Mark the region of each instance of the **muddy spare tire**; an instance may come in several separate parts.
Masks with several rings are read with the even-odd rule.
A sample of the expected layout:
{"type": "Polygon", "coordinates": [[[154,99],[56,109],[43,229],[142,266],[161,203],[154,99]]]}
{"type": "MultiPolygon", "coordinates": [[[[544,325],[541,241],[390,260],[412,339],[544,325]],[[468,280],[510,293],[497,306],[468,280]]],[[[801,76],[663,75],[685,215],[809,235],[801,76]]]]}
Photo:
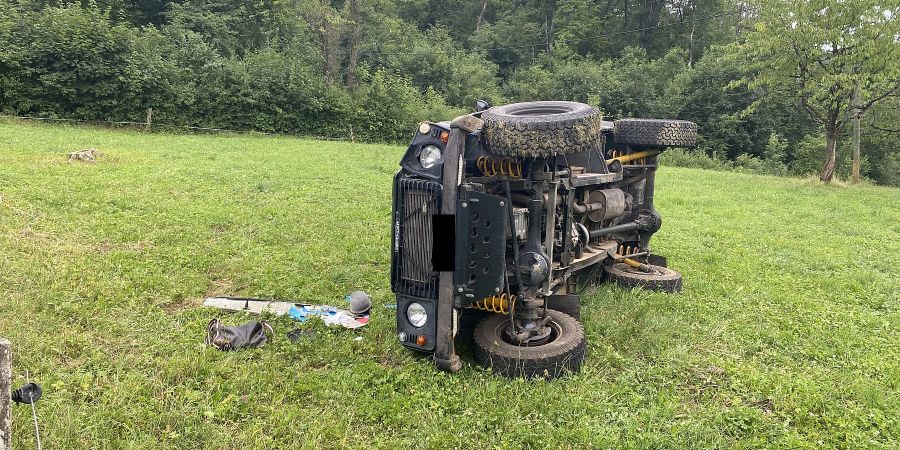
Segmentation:
{"type": "Polygon", "coordinates": [[[502,155],[521,157],[540,157],[571,154],[601,147],[602,120],[598,109],[582,103],[562,101],[537,101],[497,106],[483,112],[481,117],[484,122],[482,133],[488,148],[491,152],[502,155]]]}
{"type": "Polygon", "coordinates": [[[616,143],[635,146],[660,147],[696,147],[697,135],[697,125],[693,122],[681,120],[649,119],[621,119],[614,122],[614,135],[616,143]]]}

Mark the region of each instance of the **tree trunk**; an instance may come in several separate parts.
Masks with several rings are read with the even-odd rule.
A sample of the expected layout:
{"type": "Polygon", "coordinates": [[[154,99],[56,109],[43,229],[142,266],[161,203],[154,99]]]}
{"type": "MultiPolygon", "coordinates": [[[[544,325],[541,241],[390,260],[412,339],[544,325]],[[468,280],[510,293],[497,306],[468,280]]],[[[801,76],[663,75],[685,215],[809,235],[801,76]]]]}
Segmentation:
{"type": "Polygon", "coordinates": [[[826,138],[825,163],[820,176],[820,180],[829,184],[833,179],[835,168],[836,159],[837,131],[836,127],[832,125],[826,126],[826,138]]]}
{"type": "Polygon", "coordinates": [[[696,21],[692,21],[692,25],[690,34],[689,38],[688,55],[688,69],[692,68],[693,57],[694,37],[695,29],[696,25],[696,21]]]}
{"type": "Polygon", "coordinates": [[[853,100],[853,140],[852,163],[852,183],[858,183],[860,179],[860,118],[861,112],[859,108],[858,95],[858,89],[854,91],[853,100]]]}
{"type": "Polygon", "coordinates": [[[478,32],[483,22],[484,16],[488,2],[488,0],[481,0],[481,5],[480,12],[477,19],[476,23],[475,32],[478,32]]]}
{"type": "Polygon", "coordinates": [[[349,46],[347,77],[346,85],[350,89],[355,88],[357,83],[356,76],[359,55],[361,20],[359,10],[359,0],[349,0],[349,12],[352,25],[349,46]]]}
{"type": "Polygon", "coordinates": [[[556,10],[555,0],[550,0],[544,4],[544,16],[545,22],[544,26],[545,30],[545,45],[547,54],[550,59],[550,63],[552,67],[552,56],[554,36],[554,23],[553,23],[556,10]]]}
{"type": "Polygon", "coordinates": [[[335,30],[333,25],[331,16],[332,12],[330,6],[326,0],[321,0],[322,18],[321,31],[324,61],[324,76],[327,81],[332,81],[337,70],[337,48],[335,36],[335,30]]]}
{"type": "Polygon", "coordinates": [[[324,27],[326,52],[325,57],[325,77],[329,82],[334,78],[334,74],[337,72],[336,61],[337,61],[334,42],[334,29],[329,18],[326,17],[324,27]]]}

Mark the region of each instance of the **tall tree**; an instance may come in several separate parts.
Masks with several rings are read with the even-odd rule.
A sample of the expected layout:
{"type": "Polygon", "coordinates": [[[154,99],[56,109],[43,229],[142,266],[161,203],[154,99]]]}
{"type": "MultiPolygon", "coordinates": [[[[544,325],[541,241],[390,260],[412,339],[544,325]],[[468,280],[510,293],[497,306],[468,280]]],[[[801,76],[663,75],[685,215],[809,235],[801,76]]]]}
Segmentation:
{"type": "Polygon", "coordinates": [[[826,138],[824,161],[820,176],[821,181],[831,182],[834,176],[838,137],[850,120],[854,105],[861,113],[900,89],[900,16],[900,5],[886,6],[883,0],[758,0],[754,27],[744,35],[744,40],[731,46],[735,54],[749,56],[751,73],[743,82],[753,89],[761,89],[793,96],[812,119],[824,127],[826,138]],[[858,89],[858,104],[853,104],[854,89],[858,89]]]}

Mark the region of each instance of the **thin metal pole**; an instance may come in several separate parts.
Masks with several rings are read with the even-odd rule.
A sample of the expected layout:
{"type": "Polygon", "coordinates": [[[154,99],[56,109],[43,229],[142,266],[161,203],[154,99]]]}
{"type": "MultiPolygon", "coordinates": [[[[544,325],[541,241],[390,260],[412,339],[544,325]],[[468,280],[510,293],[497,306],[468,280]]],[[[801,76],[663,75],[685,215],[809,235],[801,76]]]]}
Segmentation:
{"type": "MultiPolygon", "coordinates": [[[[42,447],[40,437],[38,421],[33,393],[34,392],[29,392],[29,402],[31,406],[35,431],[35,436],[38,450],[42,450],[42,447]]],[[[26,368],[26,384],[30,384],[30,373],[26,368]]]]}
{"type": "Polygon", "coordinates": [[[36,441],[38,450],[42,450],[42,444],[41,444],[39,428],[38,421],[35,404],[33,398],[33,393],[29,393],[31,408],[32,409],[35,432],[36,441]]]}
{"type": "Polygon", "coordinates": [[[0,450],[11,450],[11,445],[11,345],[9,341],[0,337],[0,450]]]}

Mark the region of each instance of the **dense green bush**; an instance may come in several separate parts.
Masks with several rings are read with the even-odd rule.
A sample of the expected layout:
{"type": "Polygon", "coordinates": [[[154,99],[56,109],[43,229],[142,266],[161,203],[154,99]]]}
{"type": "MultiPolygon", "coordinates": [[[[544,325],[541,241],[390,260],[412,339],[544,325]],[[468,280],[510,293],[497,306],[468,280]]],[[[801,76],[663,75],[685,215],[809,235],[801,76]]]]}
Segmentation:
{"type": "Polygon", "coordinates": [[[409,79],[395,77],[383,70],[379,70],[371,78],[365,88],[365,92],[360,95],[362,99],[359,110],[361,115],[360,128],[360,134],[369,137],[376,137],[380,135],[389,140],[398,141],[408,137],[410,131],[421,118],[417,117],[418,113],[422,111],[421,106],[422,97],[413,86],[409,79]]]}
{"type": "Polygon", "coordinates": [[[378,65],[391,72],[409,80],[411,85],[415,86],[423,92],[429,88],[441,93],[449,104],[473,107],[477,99],[483,99],[497,104],[503,100],[496,77],[497,69],[496,65],[489,63],[481,54],[464,52],[462,48],[452,43],[446,30],[441,28],[433,28],[420,38],[405,39],[403,46],[391,46],[383,53],[379,54],[378,65]]]}
{"type": "MultiPolygon", "coordinates": [[[[372,77],[362,73],[363,85],[352,93],[339,85],[326,82],[304,52],[303,46],[266,47],[238,56],[222,56],[220,48],[179,21],[160,30],[150,26],[140,30],[110,21],[106,12],[95,6],[67,6],[20,13],[26,20],[16,21],[8,8],[0,16],[1,66],[0,80],[2,109],[14,113],[90,120],[143,121],[148,107],[153,109],[153,121],[160,124],[344,137],[354,134],[363,139],[382,141],[406,140],[418,120],[449,119],[463,111],[453,107],[433,88],[417,89],[407,77],[379,69],[372,77]]],[[[451,72],[465,77],[463,69],[451,72]]],[[[450,77],[446,83],[459,84],[450,77]]]]}
{"type": "Polygon", "coordinates": [[[632,117],[660,117],[673,116],[678,110],[679,100],[674,96],[673,77],[687,68],[683,52],[676,49],[663,57],[655,60],[648,59],[645,50],[638,48],[628,48],[618,60],[607,60],[599,62],[578,58],[556,64],[551,68],[534,65],[515,72],[510,79],[507,88],[508,96],[521,100],[568,100],[594,103],[608,116],[613,118],[632,117]]]}
{"type": "Polygon", "coordinates": [[[92,119],[123,120],[135,119],[138,111],[142,110],[141,99],[137,96],[144,88],[140,69],[135,65],[133,47],[138,36],[135,30],[125,25],[113,25],[102,10],[70,5],[58,8],[48,8],[38,14],[28,13],[5,34],[4,70],[3,79],[5,109],[31,114],[92,119]]]}
{"type": "Polygon", "coordinates": [[[678,148],[674,148],[665,151],[661,154],[660,159],[661,164],[682,167],[698,168],[716,170],[729,170],[733,168],[733,164],[729,161],[722,160],[708,155],[701,150],[687,150],[678,148]]]}
{"type": "Polygon", "coordinates": [[[898,186],[900,186],[900,152],[896,152],[892,153],[888,153],[880,160],[880,164],[871,170],[876,180],[883,184],[898,186]]]}

